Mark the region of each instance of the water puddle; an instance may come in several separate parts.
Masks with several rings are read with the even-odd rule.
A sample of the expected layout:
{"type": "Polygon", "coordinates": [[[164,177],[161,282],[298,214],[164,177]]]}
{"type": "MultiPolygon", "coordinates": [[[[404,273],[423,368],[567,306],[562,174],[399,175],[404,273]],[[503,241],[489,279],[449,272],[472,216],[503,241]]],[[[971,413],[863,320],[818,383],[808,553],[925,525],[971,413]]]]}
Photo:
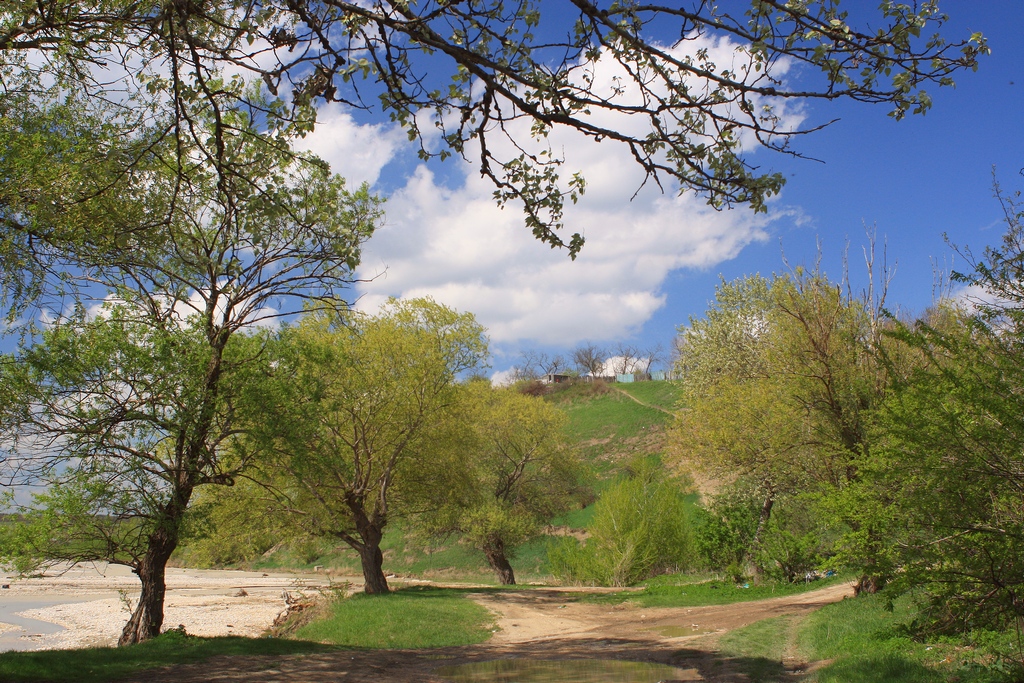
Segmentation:
{"type": "Polygon", "coordinates": [[[98,596],[66,596],[52,597],[13,595],[0,595],[0,622],[16,628],[0,633],[0,652],[15,650],[33,650],[37,649],[43,636],[63,631],[64,627],[53,623],[21,616],[20,612],[61,604],[84,602],[94,599],[98,596]]]}
{"type": "Polygon", "coordinates": [[[552,660],[500,659],[474,663],[440,667],[434,672],[454,683],[658,683],[665,681],[697,680],[681,669],[661,664],[613,660],[552,660]]]}
{"type": "Polygon", "coordinates": [[[706,635],[716,632],[715,631],[691,627],[671,626],[654,629],[650,629],[655,631],[664,637],[671,638],[706,635]]]}

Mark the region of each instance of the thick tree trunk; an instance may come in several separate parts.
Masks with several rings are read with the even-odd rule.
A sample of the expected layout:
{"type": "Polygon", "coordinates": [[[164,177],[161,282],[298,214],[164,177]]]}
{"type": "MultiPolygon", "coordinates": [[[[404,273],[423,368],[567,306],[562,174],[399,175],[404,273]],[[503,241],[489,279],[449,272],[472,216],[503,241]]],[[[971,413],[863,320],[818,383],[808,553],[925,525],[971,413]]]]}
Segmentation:
{"type": "Polygon", "coordinates": [[[859,595],[863,593],[873,594],[878,592],[884,588],[887,582],[886,577],[866,574],[860,577],[854,587],[855,595],[859,595]]]}
{"type": "Polygon", "coordinates": [[[504,545],[500,540],[498,542],[484,546],[483,551],[491,568],[502,585],[515,585],[516,583],[513,570],[504,552],[504,545]]]}
{"type": "Polygon", "coordinates": [[[380,544],[383,530],[371,525],[360,529],[361,544],[357,551],[359,552],[364,580],[364,592],[368,594],[385,594],[391,592],[382,569],[383,559],[380,544]]]}
{"type": "Polygon", "coordinates": [[[176,534],[169,534],[162,528],[149,537],[149,545],[147,550],[135,572],[139,577],[142,585],[139,600],[118,641],[119,646],[135,644],[154,638],[160,633],[164,617],[163,609],[166,588],[165,577],[166,565],[177,544],[176,534]]]}

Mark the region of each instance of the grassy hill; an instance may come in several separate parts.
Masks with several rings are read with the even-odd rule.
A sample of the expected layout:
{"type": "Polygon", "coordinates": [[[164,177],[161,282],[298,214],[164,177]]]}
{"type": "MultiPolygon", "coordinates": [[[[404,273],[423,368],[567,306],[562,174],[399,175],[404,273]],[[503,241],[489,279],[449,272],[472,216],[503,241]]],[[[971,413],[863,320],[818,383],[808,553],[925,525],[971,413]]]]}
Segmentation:
{"type": "MultiPolygon", "coordinates": [[[[576,383],[549,387],[543,398],[566,412],[569,418],[566,429],[570,439],[578,445],[590,472],[590,482],[596,497],[605,486],[623,471],[624,466],[637,457],[659,457],[663,450],[665,434],[678,393],[677,384],[670,382],[640,382],[628,384],[576,383]]],[[[385,572],[399,576],[440,580],[451,579],[492,583],[493,576],[482,554],[453,540],[442,542],[418,539],[398,524],[390,525],[382,543],[385,572]]],[[[360,575],[358,556],[346,546],[329,540],[277,545],[263,556],[242,566],[253,569],[310,569],[320,566],[336,574],[360,575]]],[[[521,548],[512,563],[520,582],[542,581],[548,577],[547,550],[551,537],[541,535],[521,548]]],[[[557,532],[564,533],[563,528],[583,529],[591,518],[593,504],[551,521],[557,532]]],[[[197,564],[186,545],[175,559],[182,564],[197,564]]]]}

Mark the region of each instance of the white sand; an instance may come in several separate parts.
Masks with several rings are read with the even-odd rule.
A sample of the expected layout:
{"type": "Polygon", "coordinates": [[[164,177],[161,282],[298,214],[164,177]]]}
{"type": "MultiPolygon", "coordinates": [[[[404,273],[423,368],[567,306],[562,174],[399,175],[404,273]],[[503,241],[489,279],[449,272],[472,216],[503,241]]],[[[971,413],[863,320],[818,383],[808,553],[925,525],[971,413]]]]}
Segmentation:
{"type": "MultiPolygon", "coordinates": [[[[50,570],[40,577],[22,579],[2,578],[11,587],[2,593],[13,599],[8,602],[39,600],[52,601],[61,597],[97,597],[92,601],[58,604],[15,612],[15,615],[57,624],[66,630],[44,635],[27,632],[20,626],[0,622],[0,631],[5,639],[17,638],[22,642],[31,641],[31,649],[71,648],[102,645],[114,645],[129,616],[128,602],[133,606],[138,598],[139,580],[124,567],[88,565],[50,570]]],[[[286,608],[285,593],[313,594],[328,586],[330,579],[323,575],[266,574],[257,572],[167,569],[164,628],[169,629],[183,625],[188,634],[207,636],[237,635],[253,637],[261,635],[286,608]]]]}

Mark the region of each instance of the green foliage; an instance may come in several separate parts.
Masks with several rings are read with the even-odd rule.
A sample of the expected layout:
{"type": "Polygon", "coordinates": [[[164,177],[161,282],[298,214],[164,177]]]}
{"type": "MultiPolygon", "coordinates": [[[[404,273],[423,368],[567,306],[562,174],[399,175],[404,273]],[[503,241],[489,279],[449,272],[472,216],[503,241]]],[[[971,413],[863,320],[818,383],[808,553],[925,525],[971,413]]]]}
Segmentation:
{"type": "Polygon", "coordinates": [[[990,634],[978,633],[959,638],[942,638],[923,642],[912,637],[920,605],[911,594],[895,598],[890,592],[849,599],[824,607],[808,616],[799,628],[798,641],[801,650],[810,658],[835,660],[815,673],[815,680],[821,683],[887,683],[891,681],[911,681],[919,683],[937,683],[941,681],[959,681],[963,683],[1010,683],[1019,679],[1022,670],[1015,634],[1005,633],[993,638],[990,634]]]}
{"type": "Polygon", "coordinates": [[[887,2],[855,21],[844,3],[824,0],[786,3],[748,2],[732,8],[703,3],[682,14],[676,5],[581,3],[565,14],[539,3],[486,2],[465,7],[408,5],[400,22],[388,2],[372,2],[357,8],[314,0],[279,4],[220,2],[155,11],[153,4],[116,1],[66,4],[52,1],[11,3],[0,19],[0,74],[26,72],[58,93],[76,87],[97,100],[138,103],[173,141],[203,143],[199,156],[214,160],[223,179],[244,173],[244,163],[225,153],[222,139],[237,127],[219,120],[213,130],[195,126],[196,109],[256,113],[265,128],[291,135],[312,130],[319,101],[341,102],[376,110],[407,131],[423,159],[465,156],[478,144],[481,173],[494,183],[494,200],[523,206],[526,226],[542,241],[577,254],[585,242],[580,232],[562,234],[564,202],[578,202],[587,184],[581,172],[562,169],[563,157],[546,138],[555,127],[628,150],[647,175],[699,194],[715,207],[744,204],[760,212],[785,183],[782,172],[763,172],[745,158],[740,141],[751,134],[770,150],[789,151],[790,140],[813,129],[794,129],[776,102],[839,98],[887,104],[894,119],[931,108],[930,86],[950,86],[957,71],[976,68],[988,48],[980,32],[952,41],[939,32],[945,18],[931,2],[918,6],[887,2]],[[718,63],[706,42],[727,38],[745,47],[744,68],[718,63]],[[686,60],[649,40],[645,27],[653,25],[678,39],[686,60]],[[622,73],[621,82],[609,93],[593,75],[599,63],[622,73]],[[808,77],[793,85],[782,76],[788,63],[804,64],[808,77]],[[111,63],[112,81],[91,77],[91,66],[111,63]],[[594,125],[593,111],[607,112],[606,128],[594,125]]]}
{"type": "Polygon", "coordinates": [[[277,367],[265,398],[267,410],[251,424],[249,447],[261,454],[267,484],[276,488],[279,499],[276,509],[289,514],[308,535],[337,537],[361,554],[368,593],[387,591],[379,545],[388,520],[408,512],[409,504],[431,496],[442,497],[452,488],[451,476],[459,476],[465,430],[455,417],[459,394],[456,377],[483,364],[487,346],[483,331],[471,314],[462,314],[427,299],[403,301],[391,300],[376,316],[350,311],[342,316],[309,315],[296,327],[283,329],[276,347],[277,367]]]}
{"type": "MultiPolygon", "coordinates": [[[[34,523],[51,522],[52,533],[39,533],[33,550],[39,560],[105,560],[130,565],[142,578],[143,598],[122,636],[127,643],[157,635],[162,618],[163,566],[180,541],[193,495],[204,486],[231,484],[249,465],[247,452],[236,448],[243,414],[262,411],[260,386],[268,372],[259,323],[296,312],[301,305],[337,307],[336,293],[349,284],[364,241],[379,217],[379,202],[365,188],[352,192],[321,160],[293,152],[286,134],[260,131],[247,112],[200,107],[190,112],[192,132],[202,129],[204,141],[171,135],[162,127],[118,140],[117,121],[104,121],[105,112],[79,108],[70,93],[64,104],[32,100],[49,115],[71,118],[81,110],[84,123],[113,124],[93,137],[78,127],[39,131],[30,120],[3,127],[19,150],[38,138],[43,147],[69,149],[54,168],[17,176],[29,183],[10,204],[0,203],[3,219],[0,247],[6,302],[12,314],[29,304],[43,305],[51,321],[48,329],[23,328],[18,351],[4,357],[0,376],[0,443],[5,477],[17,483],[51,488],[24,513],[34,523]],[[43,279],[24,291],[7,288],[8,279],[21,277],[20,267],[43,279]],[[117,158],[97,169],[97,189],[87,159],[106,154],[117,158]],[[216,137],[217,154],[206,154],[206,134],[216,137]],[[46,176],[67,166],[67,178],[46,176]],[[108,213],[103,208],[112,202],[121,206],[108,213]]],[[[2,155],[0,166],[21,162],[2,155]]],[[[152,110],[138,116],[151,121],[152,110]]]]}
{"type": "Polygon", "coordinates": [[[447,647],[480,643],[490,639],[492,632],[492,617],[487,610],[455,591],[436,589],[407,589],[383,595],[358,595],[336,601],[329,605],[325,617],[302,627],[294,634],[297,638],[351,647],[397,649],[447,647]]]}
{"type": "MultiPolygon", "coordinates": [[[[283,538],[289,538],[291,546],[297,549],[311,544],[281,515],[268,513],[272,508],[272,494],[248,478],[238,478],[231,487],[214,487],[201,491],[190,509],[183,535],[183,543],[174,557],[177,563],[196,568],[216,568],[249,564],[270,550],[283,538]]],[[[307,558],[311,551],[307,548],[302,555],[307,558]]],[[[316,556],[304,563],[310,565],[316,556]]]]}
{"type": "Polygon", "coordinates": [[[720,285],[707,315],[680,330],[678,371],[683,375],[683,396],[671,443],[672,458],[682,467],[693,467],[734,487],[733,498],[711,503],[700,544],[708,562],[737,574],[747,565],[791,581],[819,563],[840,530],[861,535],[857,564],[870,577],[886,576],[894,570],[886,555],[890,540],[877,525],[867,524],[861,508],[853,505],[852,492],[862,485],[862,471],[871,451],[870,414],[884,398],[888,373],[894,365],[881,362],[880,355],[898,344],[884,336],[881,309],[885,294],[869,291],[856,298],[819,272],[797,269],[790,275],[767,279],[756,275],[720,285]]]}
{"type": "Polygon", "coordinates": [[[764,530],[755,560],[763,575],[772,579],[790,582],[802,581],[807,573],[817,569],[822,565],[824,553],[828,552],[828,545],[823,541],[821,525],[813,517],[812,511],[800,499],[785,502],[777,508],[764,530]]]}
{"type": "Polygon", "coordinates": [[[595,507],[593,520],[587,528],[588,539],[582,544],[569,536],[553,546],[550,557],[551,568],[556,577],[573,582],[620,586],[631,585],[654,574],[686,568],[693,564],[693,545],[689,510],[680,485],[666,477],[663,471],[643,464],[635,474],[613,485],[603,493],[595,507]]]}
{"type": "Polygon", "coordinates": [[[1024,620],[1024,510],[1020,503],[1022,453],[1024,449],[1024,406],[1019,389],[1024,385],[1024,364],[1016,342],[976,329],[941,335],[925,328],[916,341],[928,344],[929,364],[912,375],[888,401],[878,427],[885,436],[878,452],[876,496],[893,496],[900,527],[901,560],[907,564],[900,583],[923,586],[931,597],[930,622],[934,628],[965,631],[980,628],[1002,629],[1024,620]]]}
{"type": "Polygon", "coordinates": [[[698,507],[695,511],[694,535],[695,547],[704,567],[717,570],[731,568],[739,568],[732,572],[738,579],[744,572],[743,566],[749,554],[749,550],[752,545],[758,522],[759,503],[743,490],[733,487],[713,497],[707,506],[698,507]]]}
{"type": "Polygon", "coordinates": [[[537,533],[541,526],[557,514],[566,511],[581,494],[581,466],[577,453],[569,447],[563,435],[565,416],[549,403],[512,389],[493,389],[489,382],[471,382],[462,387],[462,410],[448,419],[463,420],[470,434],[459,446],[465,451],[462,477],[449,479],[450,484],[442,499],[432,490],[427,497],[426,506],[434,508],[418,517],[424,533],[435,536],[461,534],[466,542],[484,552],[502,583],[515,582],[509,563],[518,546],[537,533]]]}

